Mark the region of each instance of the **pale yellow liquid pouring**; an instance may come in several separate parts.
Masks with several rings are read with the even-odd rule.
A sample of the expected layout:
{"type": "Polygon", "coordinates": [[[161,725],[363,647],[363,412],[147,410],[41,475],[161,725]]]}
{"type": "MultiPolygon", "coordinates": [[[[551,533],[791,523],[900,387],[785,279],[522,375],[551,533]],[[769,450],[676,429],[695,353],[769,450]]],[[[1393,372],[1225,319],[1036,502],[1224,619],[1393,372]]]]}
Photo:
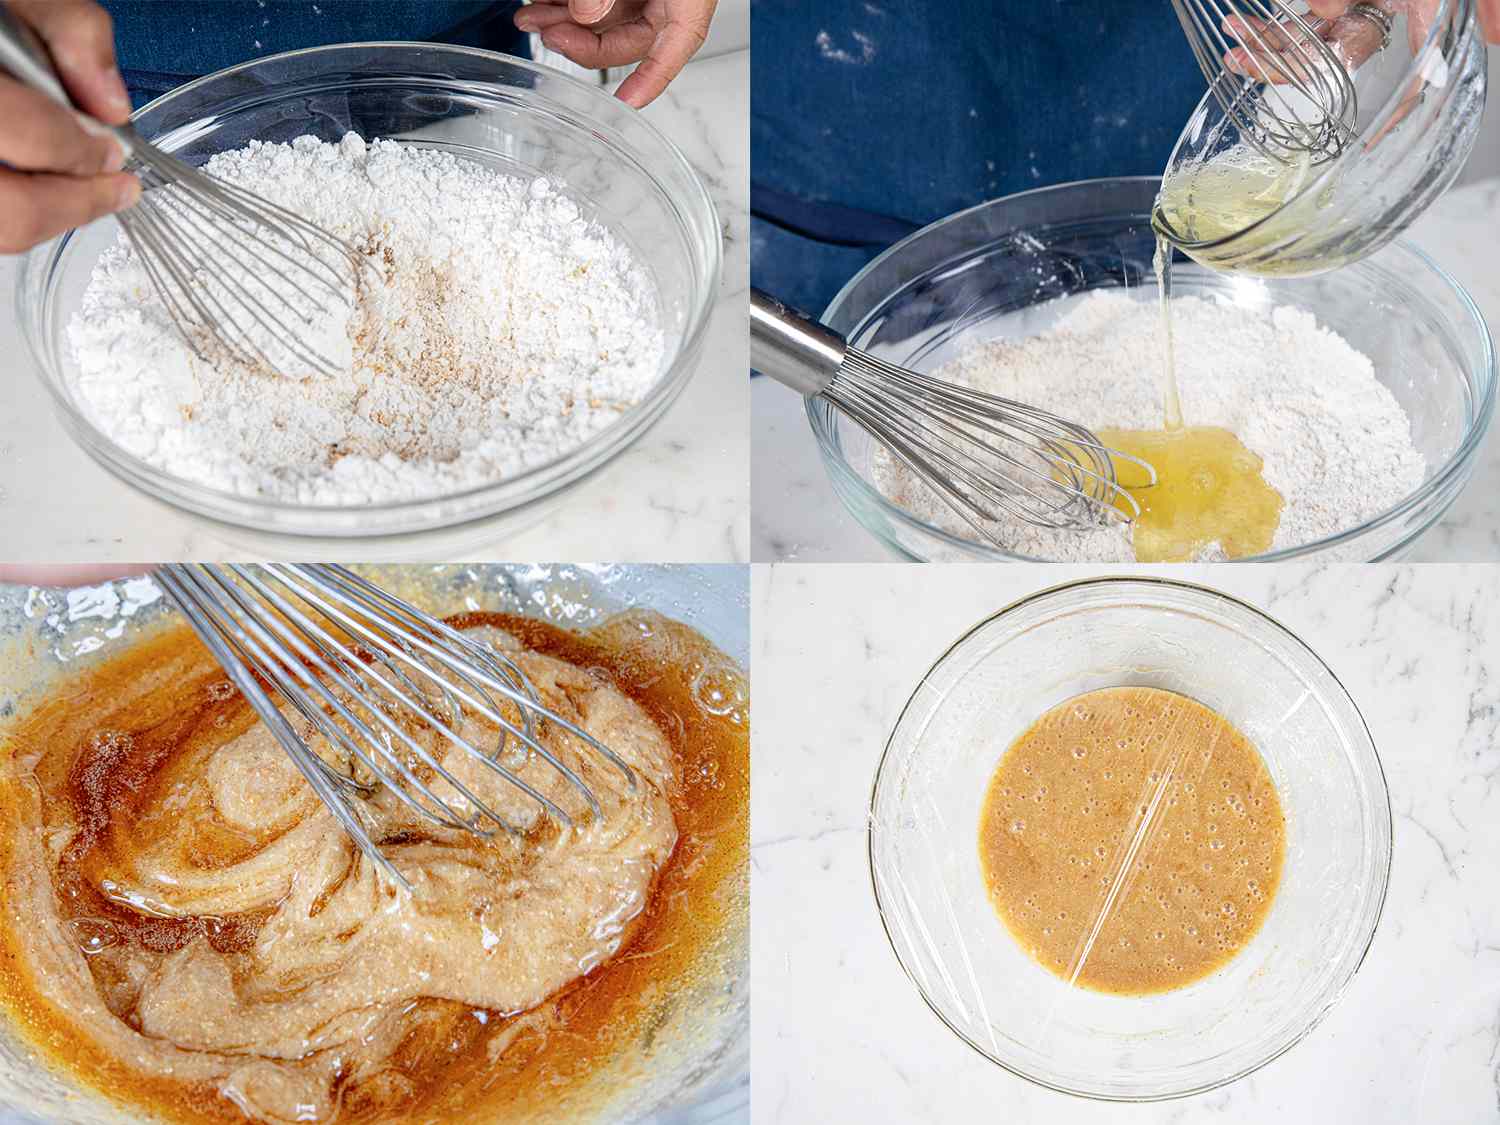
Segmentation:
{"type": "MultiPolygon", "coordinates": [[[[1192,242],[1212,242],[1242,230],[1279,208],[1305,181],[1306,167],[1219,160],[1167,178],[1158,199],[1153,224],[1158,232],[1154,265],[1158,282],[1163,356],[1163,430],[1157,431],[1102,429],[1097,435],[1105,445],[1150,463],[1157,476],[1154,486],[1141,468],[1125,460],[1115,465],[1120,484],[1142,508],[1132,527],[1136,559],[1146,562],[1186,562],[1215,542],[1229,559],[1245,557],[1269,551],[1280,521],[1283,499],[1262,477],[1263,462],[1231,432],[1222,428],[1184,425],[1177,383],[1171,309],[1172,243],[1161,231],[1169,229],[1192,242]]],[[[1214,257],[1195,253],[1196,259],[1214,268],[1214,257]]]]}

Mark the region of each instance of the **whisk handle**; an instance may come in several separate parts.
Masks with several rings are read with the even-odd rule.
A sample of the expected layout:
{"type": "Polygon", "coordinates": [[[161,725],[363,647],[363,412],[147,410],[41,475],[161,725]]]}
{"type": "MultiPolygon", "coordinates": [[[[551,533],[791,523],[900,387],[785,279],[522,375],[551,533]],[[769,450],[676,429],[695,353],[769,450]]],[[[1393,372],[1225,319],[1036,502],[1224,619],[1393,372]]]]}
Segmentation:
{"type": "Polygon", "coordinates": [[[60,79],[44,44],[32,29],[15,17],[7,4],[0,0],[0,67],[9,72],[22,83],[44,94],[68,108],[74,108],[73,103],[60,79]]]}
{"type": "Polygon", "coordinates": [[[759,289],[751,289],[751,368],[806,396],[814,396],[826,389],[838,372],[847,350],[847,344],[843,337],[759,289]]]}
{"type": "Polygon", "coordinates": [[[92,133],[110,133],[120,142],[127,156],[135,156],[143,143],[130,125],[116,126],[107,125],[77,109],[61,81],[46,46],[31,28],[15,17],[5,0],[0,0],[0,71],[8,72],[19,81],[74,111],[85,129],[92,133]]]}

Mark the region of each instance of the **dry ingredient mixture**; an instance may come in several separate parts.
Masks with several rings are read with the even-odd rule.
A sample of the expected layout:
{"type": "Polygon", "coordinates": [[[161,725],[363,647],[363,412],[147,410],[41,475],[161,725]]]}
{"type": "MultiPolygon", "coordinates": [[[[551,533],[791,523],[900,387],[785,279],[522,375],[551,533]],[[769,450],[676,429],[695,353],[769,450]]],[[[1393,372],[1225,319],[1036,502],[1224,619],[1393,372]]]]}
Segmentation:
{"type": "Polygon", "coordinates": [[[1274,784],[1254,746],[1222,716],[1184,695],[1152,688],[1124,687],[1084,693],[1049,710],[1008,749],[988,786],[981,815],[978,849],[987,893],[1006,927],[1038,962],[1066,980],[1103,992],[1139,995],[1183,987],[1224,965],[1252,939],[1268,914],[1280,881],[1285,848],[1284,818],[1274,784]]]}
{"type": "Polygon", "coordinates": [[[123,448],[172,475],[245,496],[303,504],[342,505],[422,499],[502,480],[575,449],[643,397],[659,375],[665,347],[655,284],[627,246],[546,179],[521,180],[442,151],[348,134],[336,145],[306,135],[286,144],[253,143],[210,158],[207,171],[278,203],[362,249],[369,263],[355,310],[316,325],[316,350],[343,361],[339,374],[288,378],[232,361],[201,362],[179,337],[124,236],[102,254],[70,328],[79,400],[90,420],[123,448]]]}
{"type": "MultiPolygon", "coordinates": [[[[1264,462],[1260,474],[1284,501],[1271,549],[1278,550],[1306,544],[1345,530],[1385,511],[1411,493],[1425,477],[1426,461],[1413,444],[1408,417],[1394,397],[1376,378],[1371,361],[1305,311],[1283,305],[1266,314],[1200,298],[1173,297],[1171,312],[1182,412],[1194,425],[1227,429],[1264,462]]],[[[1102,290],[1083,299],[1049,331],[1024,339],[998,339],[980,345],[934,372],[938,377],[1036,405],[1094,429],[1160,430],[1162,425],[1162,326],[1157,304],[1102,290]]],[[[998,522],[993,529],[1011,552],[1036,559],[1078,562],[1135,561],[1129,528],[1113,525],[1085,531],[1064,531],[998,522]]],[[[875,484],[892,502],[960,538],[974,540],[975,532],[902,465],[877,446],[872,467],[875,484]]],[[[1197,562],[1226,558],[1222,544],[1212,543],[1196,553],[1197,562]]]]}
{"type": "Polygon", "coordinates": [[[572,1119],[588,1112],[587,1077],[653,1038],[678,997],[721,993],[725,984],[693,985],[694,974],[722,972],[712,951],[745,899],[736,889],[746,854],[748,735],[740,673],[697,633],[651,613],[630,613],[581,635],[501,615],[471,614],[453,621],[510,652],[550,706],[602,739],[638,771],[636,789],[565,733],[544,724],[540,736],[598,795],[607,816],[591,823],[577,795],[552,768],[531,761],[518,772],[577,818],[571,831],[539,813],[535,804],[456,751],[444,763],[521,831],[484,840],[418,819],[386,792],[367,801],[372,835],[415,886],[411,896],[378,879],[204,651],[183,629],[140,643],[44,702],[0,744],[0,1001],[63,1066],[123,1102],[151,1107],[173,1121],[360,1122],[572,1119]]]}

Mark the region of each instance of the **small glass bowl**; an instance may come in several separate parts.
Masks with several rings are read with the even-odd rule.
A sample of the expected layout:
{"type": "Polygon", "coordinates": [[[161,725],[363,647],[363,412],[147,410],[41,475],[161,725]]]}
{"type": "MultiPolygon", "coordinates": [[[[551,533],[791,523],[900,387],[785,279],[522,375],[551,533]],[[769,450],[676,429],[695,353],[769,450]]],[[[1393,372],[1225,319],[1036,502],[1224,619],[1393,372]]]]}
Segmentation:
{"type": "MultiPolygon", "coordinates": [[[[1354,136],[1338,155],[1312,167],[1301,187],[1276,210],[1235,234],[1197,243],[1167,228],[1166,233],[1188,254],[1221,269],[1279,276],[1307,276],[1342,267],[1380,249],[1400,234],[1454,183],[1477,141],[1487,95],[1487,51],[1474,0],[1433,0],[1432,18],[1422,42],[1414,49],[1406,32],[1410,14],[1399,11],[1391,43],[1352,73],[1360,108],[1354,136]]],[[[1210,91],[1190,119],[1168,163],[1168,176],[1187,174],[1242,142],[1210,91]]]]}
{"type": "Polygon", "coordinates": [[[630,245],[657,285],[667,345],[660,377],[645,398],[580,447],[513,477],[464,491],[401,502],[354,506],[309,506],[242,496],[172,476],[123,450],[91,423],[73,388],[76,369],[65,334],[99,252],[115,239],[119,226],[108,218],[40,245],[22,259],[15,310],[27,347],[67,432],[103,467],[146,494],[196,514],[259,533],[341,539],[403,536],[485,519],[493,538],[525,525],[641,438],[684,389],[697,363],[721,271],[721,231],[707,188],[679,149],[638,113],[596,88],[529,61],[468,47],[394,42],[335,45],[274,55],[221,71],[180,87],[135,113],[136,130],[192,165],[256,139],[283,143],[305,133],[336,142],[346,130],[447,151],[500,171],[526,177],[547,176],[578,202],[585,216],[599,221],[630,245]]]}
{"type": "MultiPolygon", "coordinates": [[[[1073,297],[1095,289],[1140,289],[1139,299],[1156,301],[1151,214],[1159,179],[1136,177],[1085,181],[1029,191],[979,205],[930,225],[891,247],[852,279],[827,308],[822,320],[856,345],[896,364],[929,372],[984,340],[1045,332],[1073,297]]],[[[1328,538],[1243,561],[1387,561],[1400,558],[1450,508],[1472,475],[1477,452],[1494,418],[1497,370],[1494,348],[1482,314],[1461,286],[1417,249],[1399,242],[1351,266],[1313,279],[1278,280],[1216,273],[1186,260],[1174,265],[1173,293],[1212,298],[1255,310],[1286,304],[1306,310],[1372,360],[1378,377],[1410,416],[1413,440],[1429,466],[1427,480],[1390,510],[1328,538]]],[[[916,561],[1036,561],[948,533],[887,500],[871,478],[875,441],[823,400],[811,398],[806,412],[835,492],[857,521],[900,557],[916,561]]]]}
{"type": "Polygon", "coordinates": [[[1371,944],[1385,897],[1392,849],[1391,811],[1383,773],[1365,722],[1341,683],[1303,641],[1257,609],[1205,587],[1158,579],[1106,578],[1059,586],[1024,599],[979,623],[953,645],[921,680],[892,731],[879,766],[871,804],[868,850],[878,910],[899,961],[930,1007],[955,1034],[999,1066],[1050,1089],[1111,1101],[1150,1101],[1199,1093],[1245,1076],[1305,1038],[1344,992],[1371,944]],[[976,845],[981,805],[989,779],[1010,744],[1048,708],[1083,692],[1120,685],[1153,686],[1190,696],[1225,716],[1256,745],[1279,791],[1288,826],[1282,881],[1262,929],[1231,962],[1189,987],[1151,996],[1113,996],[1071,987],[1030,958],[1010,936],[988,900],[976,845]]]}

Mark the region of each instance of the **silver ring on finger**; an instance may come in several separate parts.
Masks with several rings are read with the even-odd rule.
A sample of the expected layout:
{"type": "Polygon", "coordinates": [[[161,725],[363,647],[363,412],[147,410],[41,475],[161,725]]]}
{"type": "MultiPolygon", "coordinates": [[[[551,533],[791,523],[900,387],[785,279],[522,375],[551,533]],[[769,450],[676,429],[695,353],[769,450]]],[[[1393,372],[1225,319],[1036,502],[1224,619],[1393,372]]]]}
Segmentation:
{"type": "Polygon", "coordinates": [[[1345,16],[1361,18],[1375,25],[1381,31],[1382,41],[1380,50],[1384,50],[1390,46],[1395,19],[1391,13],[1373,3],[1361,1],[1350,6],[1345,16]]]}

